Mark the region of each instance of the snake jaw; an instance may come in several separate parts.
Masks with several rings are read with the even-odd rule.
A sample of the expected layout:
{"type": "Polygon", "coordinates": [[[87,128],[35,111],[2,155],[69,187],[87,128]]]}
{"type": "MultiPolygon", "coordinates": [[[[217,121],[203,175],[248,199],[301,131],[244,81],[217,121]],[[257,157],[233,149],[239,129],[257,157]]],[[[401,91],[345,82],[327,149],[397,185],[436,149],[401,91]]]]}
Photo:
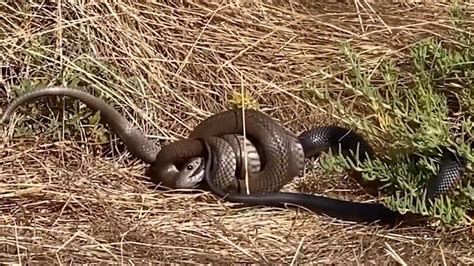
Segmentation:
{"type": "Polygon", "coordinates": [[[152,178],[157,182],[166,187],[173,189],[192,189],[198,187],[204,178],[204,171],[205,163],[204,158],[200,157],[193,157],[188,160],[184,163],[176,164],[167,164],[165,168],[164,166],[158,167],[152,167],[153,171],[152,178]]]}
{"type": "Polygon", "coordinates": [[[175,188],[189,189],[198,187],[200,183],[204,178],[204,169],[205,163],[204,158],[200,157],[195,157],[187,161],[183,168],[176,173],[175,182],[175,188]]]}

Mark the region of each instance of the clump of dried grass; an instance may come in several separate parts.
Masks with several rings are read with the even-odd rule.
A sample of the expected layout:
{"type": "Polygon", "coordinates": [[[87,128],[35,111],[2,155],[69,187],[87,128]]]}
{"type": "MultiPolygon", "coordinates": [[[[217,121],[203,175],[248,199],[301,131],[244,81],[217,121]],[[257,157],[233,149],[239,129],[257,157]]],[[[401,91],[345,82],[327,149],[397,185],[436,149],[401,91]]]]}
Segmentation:
{"type": "MultiPolygon", "coordinates": [[[[2,69],[4,89],[3,106],[13,97],[11,85],[29,79],[34,85],[55,82],[84,85],[108,96],[113,104],[151,136],[163,141],[185,137],[189,129],[209,114],[224,110],[231,95],[242,88],[253,94],[265,111],[296,132],[315,124],[337,122],[331,115],[331,106],[317,106],[306,100],[300,92],[301,85],[309,78],[319,81],[322,86],[338,90],[337,73],[328,73],[329,67],[340,64],[338,46],[341,41],[350,41],[368,64],[376,64],[381,57],[405,58],[407,47],[426,36],[443,36],[443,31],[450,28],[441,5],[415,6],[338,3],[319,4],[313,1],[288,4],[281,1],[224,3],[189,1],[177,5],[174,1],[142,4],[131,4],[119,1],[114,4],[82,4],[73,1],[56,5],[1,3],[2,26],[1,57],[6,66],[2,69]]],[[[136,263],[171,262],[192,263],[215,262],[306,263],[310,262],[335,263],[434,262],[473,263],[472,234],[468,228],[447,232],[420,227],[413,228],[387,229],[346,224],[292,209],[282,210],[263,208],[233,209],[231,204],[218,201],[207,192],[157,190],[143,175],[146,166],[118,150],[116,140],[101,146],[93,143],[100,133],[83,126],[84,120],[77,122],[78,129],[71,130],[65,122],[49,122],[50,129],[39,127],[47,119],[33,114],[34,121],[23,119],[13,121],[5,131],[0,170],[1,260],[7,262],[67,263],[76,262],[136,263]],[[28,134],[13,130],[14,125],[28,134]]],[[[312,181],[317,188],[344,189],[337,180],[327,177],[312,181]]],[[[361,200],[368,196],[354,197],[354,190],[343,194],[332,191],[331,196],[361,200]]],[[[340,65],[340,71],[345,71],[346,66],[340,65]]]]}

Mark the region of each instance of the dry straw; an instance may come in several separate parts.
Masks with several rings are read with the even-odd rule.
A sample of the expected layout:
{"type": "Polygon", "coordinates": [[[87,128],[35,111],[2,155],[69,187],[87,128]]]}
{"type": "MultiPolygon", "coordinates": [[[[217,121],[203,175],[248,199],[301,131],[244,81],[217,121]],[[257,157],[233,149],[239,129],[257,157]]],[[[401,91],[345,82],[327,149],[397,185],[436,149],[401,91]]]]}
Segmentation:
{"type": "MultiPolygon", "coordinates": [[[[97,4],[86,1],[60,1],[54,4],[42,2],[25,4],[8,1],[0,4],[0,46],[2,65],[2,107],[12,100],[11,84],[24,80],[47,82],[64,75],[66,81],[84,84],[100,92],[125,115],[153,137],[165,141],[182,138],[201,120],[210,114],[227,108],[227,100],[242,87],[253,95],[267,113],[282,121],[295,133],[318,123],[338,122],[331,114],[331,106],[319,106],[307,101],[299,91],[306,79],[316,79],[322,88],[341,89],[335,79],[337,73],[329,71],[330,66],[344,72],[347,67],[340,62],[339,43],[348,40],[368,64],[376,64],[381,57],[406,58],[407,48],[426,36],[440,36],[451,27],[443,5],[377,4],[360,1],[321,4],[316,1],[139,1],[131,5],[130,1],[97,4]]],[[[41,128],[36,120],[47,121],[30,106],[26,111],[34,110],[30,121],[26,115],[18,116],[5,128],[0,158],[0,261],[11,263],[61,264],[66,263],[97,263],[130,264],[168,262],[191,263],[221,262],[280,263],[332,263],[375,264],[393,262],[402,264],[433,263],[474,263],[472,232],[467,228],[446,232],[425,228],[384,229],[347,224],[293,209],[281,210],[266,208],[234,208],[232,204],[221,202],[207,192],[157,190],[144,176],[145,165],[118,150],[117,139],[105,145],[94,143],[94,127],[70,128],[56,109],[58,134],[36,133],[29,137],[13,134],[13,127],[33,126],[37,132],[48,132],[48,124],[41,128]]],[[[372,200],[350,181],[308,172],[299,188],[340,198],[359,200],[372,200]]],[[[54,119],[54,115],[43,105],[47,117],[54,119]]]]}

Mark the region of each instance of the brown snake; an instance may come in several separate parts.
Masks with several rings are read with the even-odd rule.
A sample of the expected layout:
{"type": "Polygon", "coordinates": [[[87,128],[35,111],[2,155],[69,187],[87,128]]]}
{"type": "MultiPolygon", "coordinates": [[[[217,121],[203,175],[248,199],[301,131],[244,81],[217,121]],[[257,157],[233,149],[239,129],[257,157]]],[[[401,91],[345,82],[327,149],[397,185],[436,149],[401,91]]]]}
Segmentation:
{"type": "MultiPolygon", "coordinates": [[[[209,117],[193,130],[189,138],[164,147],[161,149],[146,137],[144,133],[134,126],[112,107],[102,100],[90,94],[83,91],[62,86],[53,86],[27,93],[17,98],[7,107],[0,120],[2,124],[8,121],[16,109],[24,103],[41,97],[52,96],[67,96],[80,100],[93,110],[99,111],[104,120],[125,144],[131,154],[147,163],[151,164],[152,179],[170,188],[192,188],[202,180],[204,172],[203,158],[206,154],[205,148],[199,138],[219,135],[228,141],[236,152],[240,151],[238,140],[233,134],[243,133],[243,120],[239,110],[228,111],[209,117]]],[[[262,171],[250,171],[248,181],[250,192],[260,192],[277,191],[287,183],[290,179],[299,174],[304,162],[304,153],[296,137],[287,131],[271,118],[258,111],[246,111],[245,121],[248,138],[253,139],[256,147],[261,149],[261,160],[266,162],[260,165],[262,171]]],[[[220,176],[216,177],[219,188],[229,191],[239,192],[247,189],[245,180],[234,177],[244,175],[245,167],[238,172],[231,176],[220,176]]]]}

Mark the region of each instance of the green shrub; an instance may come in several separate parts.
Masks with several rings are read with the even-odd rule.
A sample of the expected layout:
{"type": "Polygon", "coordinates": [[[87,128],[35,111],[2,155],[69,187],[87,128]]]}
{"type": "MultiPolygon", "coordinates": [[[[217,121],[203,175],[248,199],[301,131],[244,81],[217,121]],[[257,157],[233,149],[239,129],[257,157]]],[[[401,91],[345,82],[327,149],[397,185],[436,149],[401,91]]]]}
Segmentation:
{"type": "MultiPolygon", "coordinates": [[[[474,111],[474,36],[463,28],[463,13],[456,6],[452,11],[453,24],[455,28],[453,35],[456,42],[447,42],[437,38],[429,38],[410,48],[410,63],[398,62],[388,59],[384,60],[373,69],[367,69],[348,44],[343,44],[341,52],[352,69],[338,78],[345,87],[341,91],[320,89],[310,85],[304,91],[315,101],[330,103],[334,108],[337,116],[341,117],[343,122],[358,129],[373,143],[374,147],[380,147],[379,158],[361,165],[364,180],[378,180],[384,184],[383,188],[388,196],[384,199],[387,206],[403,213],[407,211],[439,218],[443,223],[453,225],[468,222],[466,211],[474,209],[474,191],[472,179],[472,163],[474,162],[473,143],[474,122],[472,118],[474,111]],[[451,195],[440,197],[431,206],[424,201],[426,183],[437,174],[443,150],[448,148],[455,151],[464,158],[467,168],[464,175],[464,181],[451,195]]],[[[323,163],[324,169],[335,171],[349,165],[341,158],[335,157],[323,163]]]]}

